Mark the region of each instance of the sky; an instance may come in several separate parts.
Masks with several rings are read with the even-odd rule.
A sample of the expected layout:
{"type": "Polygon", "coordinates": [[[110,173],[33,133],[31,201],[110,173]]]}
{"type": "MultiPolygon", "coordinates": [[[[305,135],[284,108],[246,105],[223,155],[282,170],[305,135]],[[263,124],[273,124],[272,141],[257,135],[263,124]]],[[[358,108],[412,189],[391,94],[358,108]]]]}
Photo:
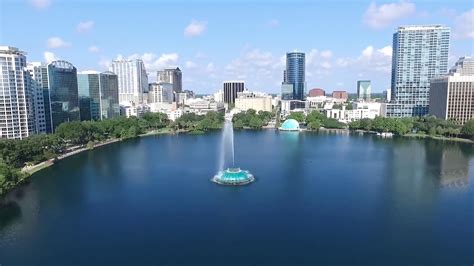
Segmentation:
{"type": "Polygon", "coordinates": [[[89,70],[106,71],[111,60],[119,58],[141,58],[144,62],[151,82],[156,81],[156,70],[179,66],[183,72],[183,88],[193,90],[197,93],[212,93],[221,88],[223,80],[244,80],[248,90],[279,93],[283,75],[285,53],[296,50],[306,53],[306,75],[307,89],[322,88],[329,92],[342,89],[355,93],[357,80],[368,79],[372,81],[372,90],[379,93],[389,88],[392,50],[392,35],[398,26],[416,24],[441,24],[451,27],[451,40],[449,58],[450,67],[461,56],[474,56],[474,2],[470,0],[379,1],[347,0],[343,1],[265,0],[258,1],[242,0],[221,1],[215,0],[200,1],[104,0],[0,0],[0,45],[14,46],[26,52],[28,62],[38,61],[67,60],[77,67],[78,71],[89,70]]]}

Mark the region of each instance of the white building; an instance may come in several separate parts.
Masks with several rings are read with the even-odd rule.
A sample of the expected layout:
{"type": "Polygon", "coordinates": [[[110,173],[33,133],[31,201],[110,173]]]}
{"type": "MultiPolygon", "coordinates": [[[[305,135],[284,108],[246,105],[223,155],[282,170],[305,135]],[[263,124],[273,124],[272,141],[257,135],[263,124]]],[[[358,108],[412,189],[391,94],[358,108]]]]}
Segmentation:
{"type": "Polygon", "coordinates": [[[461,125],[474,118],[474,59],[467,57],[462,57],[457,62],[454,67],[450,70],[448,75],[438,77],[431,79],[429,110],[429,114],[442,119],[452,120],[461,125]]]}
{"type": "Polygon", "coordinates": [[[182,116],[183,112],[183,110],[181,109],[178,109],[174,110],[170,110],[166,112],[166,114],[169,120],[173,121],[173,122],[177,119],[182,116]]]}
{"type": "Polygon", "coordinates": [[[25,53],[14,47],[4,46],[0,46],[0,138],[19,139],[25,138],[35,133],[35,114],[33,98],[35,95],[31,85],[32,81],[28,73],[25,68],[27,66],[25,53]]]}
{"type": "Polygon", "coordinates": [[[45,103],[44,96],[49,94],[44,94],[44,90],[48,91],[48,83],[47,66],[39,62],[31,62],[33,63],[28,63],[26,68],[29,73],[31,80],[31,85],[34,92],[33,103],[34,103],[35,123],[35,129],[36,133],[41,134],[47,132],[46,127],[46,109],[45,103]]]}
{"type": "Polygon", "coordinates": [[[246,91],[242,92],[239,92],[237,97],[235,100],[235,108],[245,111],[252,109],[258,112],[259,111],[263,111],[272,112],[272,100],[271,96],[262,94],[258,94],[246,91]]]}
{"type": "Polygon", "coordinates": [[[142,104],[138,105],[133,104],[131,105],[121,105],[120,108],[121,115],[126,117],[129,118],[133,116],[134,117],[141,117],[146,113],[147,113],[151,111],[151,109],[149,105],[142,104]]]}
{"type": "Polygon", "coordinates": [[[218,103],[213,101],[209,101],[201,99],[196,99],[188,104],[188,111],[191,112],[195,113],[199,115],[204,115],[211,111],[220,112],[224,112],[225,110],[224,103],[218,103]]]}
{"type": "Polygon", "coordinates": [[[131,60],[114,60],[110,66],[110,70],[118,76],[119,97],[119,103],[129,105],[130,103],[139,104],[143,104],[143,93],[148,90],[148,79],[143,61],[139,59],[135,59],[131,60]]]}
{"type": "Polygon", "coordinates": [[[219,103],[223,103],[224,101],[224,94],[222,89],[213,94],[214,101],[219,103]]]}
{"type": "Polygon", "coordinates": [[[340,109],[335,109],[333,108],[324,110],[328,118],[332,118],[336,119],[341,122],[347,123],[349,122],[367,118],[369,119],[373,119],[376,117],[381,115],[381,110],[382,104],[375,102],[357,102],[353,104],[353,110],[346,110],[346,107],[344,106],[340,109]]]}
{"type": "Polygon", "coordinates": [[[161,83],[153,83],[149,84],[149,88],[148,95],[149,96],[148,103],[171,103],[174,101],[173,84],[169,83],[165,83],[159,82],[161,83]]]}

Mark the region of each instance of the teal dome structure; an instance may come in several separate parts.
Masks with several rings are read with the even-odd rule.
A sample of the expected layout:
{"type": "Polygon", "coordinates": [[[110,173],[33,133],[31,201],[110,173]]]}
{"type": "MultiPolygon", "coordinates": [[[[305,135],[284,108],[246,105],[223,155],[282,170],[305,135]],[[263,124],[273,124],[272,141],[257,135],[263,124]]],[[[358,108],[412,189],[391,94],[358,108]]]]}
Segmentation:
{"type": "Polygon", "coordinates": [[[284,121],[280,127],[279,130],[286,131],[300,131],[299,122],[294,119],[288,119],[284,121]]]}
{"type": "Polygon", "coordinates": [[[248,171],[244,170],[242,170],[239,168],[228,168],[226,169],[218,172],[218,174],[213,177],[212,180],[214,182],[223,185],[243,185],[248,184],[254,181],[255,179],[253,175],[248,171]]]}

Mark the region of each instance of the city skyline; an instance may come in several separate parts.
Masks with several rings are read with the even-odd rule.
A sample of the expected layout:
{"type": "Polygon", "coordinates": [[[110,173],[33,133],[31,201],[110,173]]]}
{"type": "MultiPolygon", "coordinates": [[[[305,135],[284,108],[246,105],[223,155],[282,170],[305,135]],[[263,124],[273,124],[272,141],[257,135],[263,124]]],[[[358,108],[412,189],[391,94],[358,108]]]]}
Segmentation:
{"type": "Polygon", "coordinates": [[[357,1],[329,3],[300,1],[305,5],[286,5],[280,1],[270,6],[252,3],[252,9],[248,8],[249,2],[237,1],[225,5],[216,2],[202,7],[198,1],[187,4],[190,8],[183,11],[180,3],[142,1],[137,5],[119,1],[113,5],[104,1],[90,5],[74,2],[37,0],[20,2],[12,1],[2,2],[2,25],[12,19],[12,14],[23,17],[18,26],[36,25],[38,29],[26,35],[18,35],[15,28],[3,28],[0,35],[2,45],[14,46],[26,51],[29,62],[55,59],[68,60],[80,71],[87,70],[107,71],[109,62],[118,58],[141,58],[144,62],[150,83],[156,81],[156,70],[180,66],[183,72],[183,89],[190,89],[200,93],[212,93],[221,87],[224,80],[244,79],[249,89],[273,93],[279,93],[286,52],[296,50],[306,53],[306,72],[307,91],[316,87],[330,91],[342,89],[355,93],[357,80],[371,79],[373,92],[381,92],[390,87],[391,49],[392,34],[398,26],[410,24],[440,24],[451,27],[452,35],[448,66],[452,65],[461,56],[472,56],[472,40],[474,36],[472,26],[473,6],[461,1],[429,3],[421,1],[375,1],[357,1]],[[228,21],[224,11],[228,9],[245,12],[245,20],[228,21]],[[140,18],[149,17],[156,11],[160,19],[150,23],[140,18]],[[331,16],[337,7],[348,23],[340,23],[339,16],[331,16]],[[121,20],[109,19],[126,14],[129,19],[121,20]],[[298,34],[289,36],[298,25],[298,34]],[[119,28],[121,34],[110,34],[119,28]],[[65,13],[76,14],[67,17],[61,16],[65,13]]]}

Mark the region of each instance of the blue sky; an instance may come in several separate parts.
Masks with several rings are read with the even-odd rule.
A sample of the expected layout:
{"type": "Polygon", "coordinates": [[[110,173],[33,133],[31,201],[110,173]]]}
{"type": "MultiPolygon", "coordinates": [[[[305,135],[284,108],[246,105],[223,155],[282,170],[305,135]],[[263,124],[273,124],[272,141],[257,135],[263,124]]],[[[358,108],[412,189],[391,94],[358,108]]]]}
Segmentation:
{"type": "Polygon", "coordinates": [[[279,92],[284,64],[283,60],[286,52],[296,50],[306,52],[307,62],[307,88],[321,87],[327,91],[342,89],[354,92],[357,79],[371,79],[373,84],[373,90],[379,92],[389,88],[390,76],[392,34],[397,26],[409,24],[443,24],[452,27],[450,54],[450,66],[459,56],[472,56],[474,47],[474,9],[472,1],[369,1],[260,1],[256,4],[249,0],[237,1],[161,1],[141,0],[137,1],[43,0],[30,0],[24,1],[0,0],[0,44],[18,47],[28,53],[28,61],[44,61],[56,59],[68,60],[80,70],[106,70],[109,62],[116,58],[140,57],[144,60],[152,82],[156,80],[156,69],[178,66],[183,70],[183,87],[201,93],[209,93],[221,88],[223,79],[244,79],[248,89],[269,92],[279,92]]]}

